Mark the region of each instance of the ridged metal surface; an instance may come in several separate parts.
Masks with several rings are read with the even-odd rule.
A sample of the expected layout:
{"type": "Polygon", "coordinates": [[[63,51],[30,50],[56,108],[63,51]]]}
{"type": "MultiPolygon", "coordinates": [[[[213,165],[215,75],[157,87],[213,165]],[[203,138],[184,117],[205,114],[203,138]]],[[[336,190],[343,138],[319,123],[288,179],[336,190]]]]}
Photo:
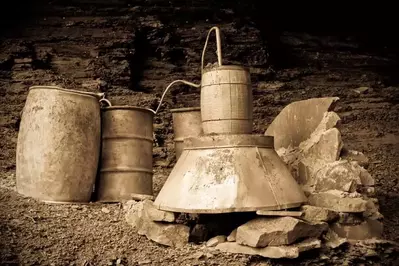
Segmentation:
{"type": "Polygon", "coordinates": [[[98,201],[105,202],[117,202],[131,199],[133,195],[152,195],[152,180],[153,174],[152,161],[153,139],[153,111],[144,108],[125,106],[110,106],[102,109],[102,146],[100,176],[98,181],[97,196],[98,201]]]}

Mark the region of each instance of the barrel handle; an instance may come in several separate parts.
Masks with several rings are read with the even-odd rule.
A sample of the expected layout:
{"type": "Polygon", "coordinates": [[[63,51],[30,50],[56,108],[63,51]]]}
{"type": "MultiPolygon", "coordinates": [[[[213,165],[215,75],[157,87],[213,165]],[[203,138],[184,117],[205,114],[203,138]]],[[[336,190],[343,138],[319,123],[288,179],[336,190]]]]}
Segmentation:
{"type": "Polygon", "coordinates": [[[109,107],[112,106],[111,102],[107,99],[104,98],[99,100],[100,103],[105,102],[109,107]]]}
{"type": "Polygon", "coordinates": [[[218,62],[219,66],[222,66],[222,54],[221,43],[220,32],[219,28],[215,26],[210,29],[207,35],[205,44],[203,50],[201,60],[201,74],[202,74],[204,67],[204,62],[205,52],[208,44],[209,38],[210,35],[213,30],[215,31],[216,39],[217,50],[217,54],[218,62]]]}
{"type": "Polygon", "coordinates": [[[151,109],[150,110],[155,114],[157,114],[159,110],[164,98],[166,94],[173,85],[177,83],[182,83],[196,88],[200,88],[200,84],[194,84],[194,83],[183,80],[176,80],[172,82],[166,87],[166,88],[163,93],[157,108],[155,111],[151,109]]]}

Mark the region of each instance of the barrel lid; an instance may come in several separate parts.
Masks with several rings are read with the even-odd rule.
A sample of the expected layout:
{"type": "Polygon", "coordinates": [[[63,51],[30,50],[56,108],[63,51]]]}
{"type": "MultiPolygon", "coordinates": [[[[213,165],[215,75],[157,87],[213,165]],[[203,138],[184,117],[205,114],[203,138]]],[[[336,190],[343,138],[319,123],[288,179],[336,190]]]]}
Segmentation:
{"type": "Polygon", "coordinates": [[[208,148],[231,147],[241,147],[245,146],[250,147],[255,147],[274,148],[274,137],[270,136],[251,134],[225,134],[221,135],[207,135],[196,137],[190,137],[184,139],[184,149],[208,148]]]}
{"type": "Polygon", "coordinates": [[[186,107],[184,108],[177,108],[169,110],[172,112],[183,112],[196,111],[200,111],[200,107],[186,107]]]}
{"type": "Polygon", "coordinates": [[[139,111],[150,112],[152,114],[154,114],[154,111],[148,108],[133,106],[129,106],[125,105],[127,106],[113,106],[103,107],[102,109],[103,111],[120,110],[135,110],[139,111]]]}
{"type": "Polygon", "coordinates": [[[39,86],[31,86],[29,89],[29,91],[35,89],[46,89],[57,90],[68,93],[73,93],[82,95],[95,97],[98,98],[102,97],[105,94],[103,93],[99,93],[82,91],[69,89],[62,88],[58,86],[44,86],[37,85],[39,86]]]}
{"type": "Polygon", "coordinates": [[[206,68],[203,69],[203,73],[219,70],[239,70],[249,72],[249,68],[247,67],[235,65],[223,65],[221,66],[217,66],[206,68]]]}

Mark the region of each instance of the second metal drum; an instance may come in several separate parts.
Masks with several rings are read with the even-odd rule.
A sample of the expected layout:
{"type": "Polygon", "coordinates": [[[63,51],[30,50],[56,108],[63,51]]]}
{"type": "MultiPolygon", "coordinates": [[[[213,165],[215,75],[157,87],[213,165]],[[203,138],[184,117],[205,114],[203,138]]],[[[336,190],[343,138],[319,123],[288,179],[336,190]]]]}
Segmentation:
{"type": "Polygon", "coordinates": [[[152,165],[153,147],[153,112],[149,109],[127,106],[111,106],[103,109],[102,116],[102,147],[100,177],[98,183],[97,195],[98,201],[105,202],[118,202],[131,199],[133,195],[153,195],[152,183],[153,171],[152,165]]]}
{"type": "Polygon", "coordinates": [[[200,107],[193,107],[191,108],[185,108],[173,109],[171,110],[173,118],[174,141],[175,145],[176,158],[179,159],[184,147],[184,143],[183,142],[185,138],[190,137],[194,137],[199,136],[203,133],[202,129],[201,120],[201,116],[200,107]]]}

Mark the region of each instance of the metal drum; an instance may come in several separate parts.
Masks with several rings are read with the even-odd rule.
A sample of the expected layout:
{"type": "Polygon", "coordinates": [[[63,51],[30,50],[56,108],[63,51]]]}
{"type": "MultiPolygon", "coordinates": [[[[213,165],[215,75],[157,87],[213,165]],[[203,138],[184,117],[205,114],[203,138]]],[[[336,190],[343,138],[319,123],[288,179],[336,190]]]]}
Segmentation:
{"type": "Polygon", "coordinates": [[[60,203],[75,202],[90,202],[97,171],[100,149],[100,134],[101,126],[99,98],[104,94],[99,94],[70,90],[52,86],[35,86],[30,88],[23,111],[18,137],[16,156],[16,175],[17,191],[24,195],[48,202],[60,203]]]}
{"type": "Polygon", "coordinates": [[[219,28],[214,27],[209,31],[202,56],[201,99],[201,113],[203,130],[205,134],[251,134],[253,126],[253,96],[252,92],[250,74],[248,69],[243,67],[230,65],[222,65],[222,59],[219,28]],[[204,56],[209,36],[213,29],[216,35],[218,62],[218,66],[207,69],[204,69],[204,56]]]}
{"type": "Polygon", "coordinates": [[[191,108],[185,108],[173,109],[171,110],[173,118],[173,128],[175,137],[174,141],[176,156],[178,160],[183,150],[184,144],[183,142],[185,138],[190,137],[194,137],[199,136],[203,133],[202,129],[201,120],[201,113],[199,107],[195,107],[191,108]]]}
{"type": "Polygon", "coordinates": [[[153,189],[152,187],[153,169],[152,165],[153,161],[153,119],[154,113],[151,109],[127,106],[111,106],[102,109],[102,146],[100,176],[98,181],[97,196],[98,201],[105,202],[118,202],[131,199],[135,196],[140,195],[153,195],[153,189]]]}

